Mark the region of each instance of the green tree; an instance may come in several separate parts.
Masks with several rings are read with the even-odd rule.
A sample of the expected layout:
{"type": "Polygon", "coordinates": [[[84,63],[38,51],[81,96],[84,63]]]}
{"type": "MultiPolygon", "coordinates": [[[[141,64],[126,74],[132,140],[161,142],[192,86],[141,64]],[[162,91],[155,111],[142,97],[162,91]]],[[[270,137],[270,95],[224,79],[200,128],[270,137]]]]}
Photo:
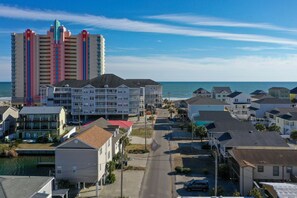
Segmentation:
{"type": "Polygon", "coordinates": [[[297,139],[297,130],[293,130],[291,133],[290,138],[296,141],[297,139]]]}
{"type": "Polygon", "coordinates": [[[263,124],[257,123],[255,126],[255,128],[259,131],[265,131],[266,129],[266,128],[263,124]]]}
{"type": "Polygon", "coordinates": [[[280,127],[275,125],[271,125],[273,126],[268,127],[268,131],[271,131],[280,132],[280,127]]]}
{"type": "Polygon", "coordinates": [[[207,131],[206,127],[202,126],[196,126],[195,124],[194,131],[195,136],[200,138],[201,142],[202,142],[203,138],[207,136],[207,131]]]}
{"type": "Polygon", "coordinates": [[[259,189],[257,188],[253,188],[251,191],[250,189],[249,196],[253,196],[255,198],[263,198],[263,197],[259,189]]]}

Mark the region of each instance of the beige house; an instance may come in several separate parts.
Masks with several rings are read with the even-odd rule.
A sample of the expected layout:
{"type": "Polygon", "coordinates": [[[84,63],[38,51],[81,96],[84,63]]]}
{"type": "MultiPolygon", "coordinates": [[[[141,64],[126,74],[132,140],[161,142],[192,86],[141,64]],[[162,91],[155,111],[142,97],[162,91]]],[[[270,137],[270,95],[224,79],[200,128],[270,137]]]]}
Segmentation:
{"type": "Polygon", "coordinates": [[[64,133],[65,129],[66,120],[66,116],[65,109],[62,107],[35,106],[34,106],[24,106],[19,113],[17,136],[16,138],[23,139],[35,139],[41,136],[49,135],[54,136],[54,135],[58,136],[64,133]]]}
{"type": "Polygon", "coordinates": [[[9,132],[14,132],[16,128],[16,121],[19,115],[19,114],[18,110],[12,107],[8,106],[3,106],[1,107],[0,108],[0,137],[4,136],[9,132]]]}
{"type": "Polygon", "coordinates": [[[57,147],[55,151],[55,162],[56,180],[67,180],[72,183],[77,183],[79,189],[81,183],[96,184],[98,191],[98,183],[102,184],[105,180],[106,174],[106,163],[112,160],[112,133],[109,132],[95,125],[81,132],[76,136],[68,140],[57,147]]]}
{"type": "Polygon", "coordinates": [[[289,181],[297,175],[297,150],[289,148],[271,147],[238,147],[228,151],[231,157],[228,162],[231,170],[231,178],[238,180],[240,188],[240,193],[243,195],[247,195],[249,191],[253,188],[253,181],[263,181],[280,182],[289,181]]]}

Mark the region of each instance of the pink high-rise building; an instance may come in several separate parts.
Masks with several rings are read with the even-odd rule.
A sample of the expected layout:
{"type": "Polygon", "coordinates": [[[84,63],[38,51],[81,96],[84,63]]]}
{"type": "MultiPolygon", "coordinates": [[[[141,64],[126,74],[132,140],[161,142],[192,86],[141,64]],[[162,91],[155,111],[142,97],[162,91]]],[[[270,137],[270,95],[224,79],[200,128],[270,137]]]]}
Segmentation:
{"type": "Polygon", "coordinates": [[[12,33],[11,37],[12,49],[12,57],[11,61],[12,67],[12,102],[15,104],[33,105],[39,102],[39,89],[41,85],[50,85],[65,80],[87,80],[104,74],[105,70],[105,41],[102,35],[97,34],[91,35],[86,30],[82,30],[78,35],[73,35],[56,19],[46,35],[40,35],[28,28],[24,33],[12,33]]]}

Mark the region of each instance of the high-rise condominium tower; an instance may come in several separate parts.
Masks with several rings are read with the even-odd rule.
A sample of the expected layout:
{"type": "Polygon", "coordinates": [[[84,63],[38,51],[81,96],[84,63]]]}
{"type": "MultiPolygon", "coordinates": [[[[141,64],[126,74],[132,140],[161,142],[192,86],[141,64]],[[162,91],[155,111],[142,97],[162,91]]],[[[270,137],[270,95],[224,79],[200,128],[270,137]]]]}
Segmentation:
{"type": "Polygon", "coordinates": [[[54,84],[60,81],[73,79],[76,80],[87,80],[104,74],[105,70],[105,41],[102,35],[97,34],[91,35],[86,30],[82,30],[78,35],[73,35],[56,19],[46,35],[39,35],[30,29],[28,29],[23,33],[12,33],[11,37],[12,51],[11,57],[12,71],[12,102],[15,104],[20,104],[33,105],[39,101],[39,89],[41,85],[47,85],[54,84]]]}

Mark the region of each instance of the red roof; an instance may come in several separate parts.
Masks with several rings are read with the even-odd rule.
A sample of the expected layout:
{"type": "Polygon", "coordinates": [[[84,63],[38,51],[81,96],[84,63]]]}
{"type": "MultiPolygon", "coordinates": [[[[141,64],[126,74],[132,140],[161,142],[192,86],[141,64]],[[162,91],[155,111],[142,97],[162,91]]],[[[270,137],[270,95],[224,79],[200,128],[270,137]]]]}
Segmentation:
{"type": "Polygon", "coordinates": [[[119,126],[121,128],[130,128],[133,124],[134,123],[130,121],[116,120],[108,120],[108,122],[112,125],[119,126]]]}

